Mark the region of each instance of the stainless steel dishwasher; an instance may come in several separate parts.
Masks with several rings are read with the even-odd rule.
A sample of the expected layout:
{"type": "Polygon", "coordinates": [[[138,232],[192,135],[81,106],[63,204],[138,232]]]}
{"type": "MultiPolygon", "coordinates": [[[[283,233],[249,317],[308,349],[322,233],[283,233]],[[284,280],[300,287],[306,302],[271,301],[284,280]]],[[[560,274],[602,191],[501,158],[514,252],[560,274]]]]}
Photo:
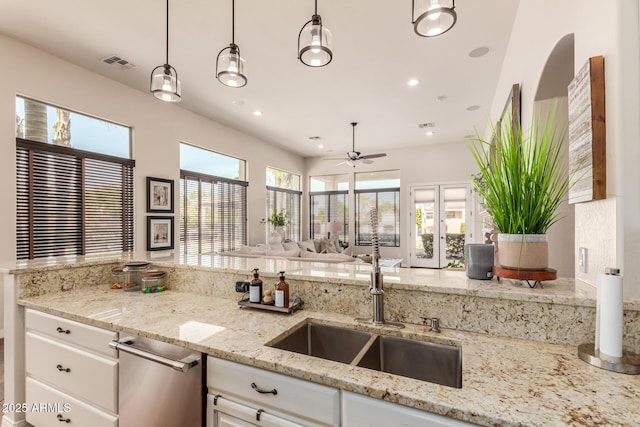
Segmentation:
{"type": "Polygon", "coordinates": [[[182,347],[137,336],[128,336],[117,341],[112,341],[109,345],[119,351],[119,427],[203,427],[205,420],[204,412],[205,386],[203,367],[206,355],[182,347]]]}

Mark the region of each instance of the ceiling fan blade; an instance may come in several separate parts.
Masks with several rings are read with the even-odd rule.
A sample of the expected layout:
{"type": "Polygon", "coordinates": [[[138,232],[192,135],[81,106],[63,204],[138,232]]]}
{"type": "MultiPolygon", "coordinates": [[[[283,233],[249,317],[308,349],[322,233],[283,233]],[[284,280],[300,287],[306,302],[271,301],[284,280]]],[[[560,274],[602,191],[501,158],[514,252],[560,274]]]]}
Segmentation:
{"type": "Polygon", "coordinates": [[[332,158],[323,158],[320,160],[334,160],[332,161],[339,160],[344,160],[344,157],[336,157],[332,158]]]}
{"type": "Polygon", "coordinates": [[[341,166],[339,165],[347,164],[347,161],[342,161],[344,162],[337,163],[336,166],[341,166]]]}
{"type": "Polygon", "coordinates": [[[359,159],[368,159],[384,157],[386,156],[386,153],[379,153],[377,154],[373,154],[361,156],[360,155],[359,159]]]}

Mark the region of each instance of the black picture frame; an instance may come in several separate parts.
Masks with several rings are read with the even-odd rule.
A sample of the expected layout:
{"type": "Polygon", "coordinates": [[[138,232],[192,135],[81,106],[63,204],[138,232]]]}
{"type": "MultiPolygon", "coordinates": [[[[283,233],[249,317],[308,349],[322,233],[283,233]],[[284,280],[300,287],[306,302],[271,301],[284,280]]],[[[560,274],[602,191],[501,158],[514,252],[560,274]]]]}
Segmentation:
{"type": "Polygon", "coordinates": [[[174,216],[147,216],[147,251],[168,250],[174,249],[174,216]]]}
{"type": "Polygon", "coordinates": [[[174,180],[151,177],[147,177],[147,213],[174,213],[174,180]]]}

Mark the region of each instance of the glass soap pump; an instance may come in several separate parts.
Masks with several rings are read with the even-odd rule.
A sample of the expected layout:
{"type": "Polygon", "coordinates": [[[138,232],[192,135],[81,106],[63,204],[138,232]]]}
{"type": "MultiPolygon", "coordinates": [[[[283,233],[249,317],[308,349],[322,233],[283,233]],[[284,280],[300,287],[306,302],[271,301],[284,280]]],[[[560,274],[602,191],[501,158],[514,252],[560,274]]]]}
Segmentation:
{"type": "Polygon", "coordinates": [[[263,293],[263,283],[259,276],[259,272],[258,268],[253,268],[253,278],[250,283],[249,290],[249,303],[262,303],[263,293]]]}

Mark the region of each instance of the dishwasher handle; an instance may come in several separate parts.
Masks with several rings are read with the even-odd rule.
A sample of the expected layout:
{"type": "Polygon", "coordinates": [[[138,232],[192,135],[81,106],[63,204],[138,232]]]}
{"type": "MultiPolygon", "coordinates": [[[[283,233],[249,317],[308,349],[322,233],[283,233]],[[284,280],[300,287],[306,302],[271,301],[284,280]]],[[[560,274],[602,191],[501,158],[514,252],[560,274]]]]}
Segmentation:
{"type": "Polygon", "coordinates": [[[189,357],[179,360],[175,360],[145,351],[130,344],[130,341],[125,340],[123,341],[113,341],[109,342],[109,347],[121,351],[170,367],[175,370],[185,373],[189,371],[193,367],[198,366],[199,360],[195,358],[193,359],[189,357]]]}

